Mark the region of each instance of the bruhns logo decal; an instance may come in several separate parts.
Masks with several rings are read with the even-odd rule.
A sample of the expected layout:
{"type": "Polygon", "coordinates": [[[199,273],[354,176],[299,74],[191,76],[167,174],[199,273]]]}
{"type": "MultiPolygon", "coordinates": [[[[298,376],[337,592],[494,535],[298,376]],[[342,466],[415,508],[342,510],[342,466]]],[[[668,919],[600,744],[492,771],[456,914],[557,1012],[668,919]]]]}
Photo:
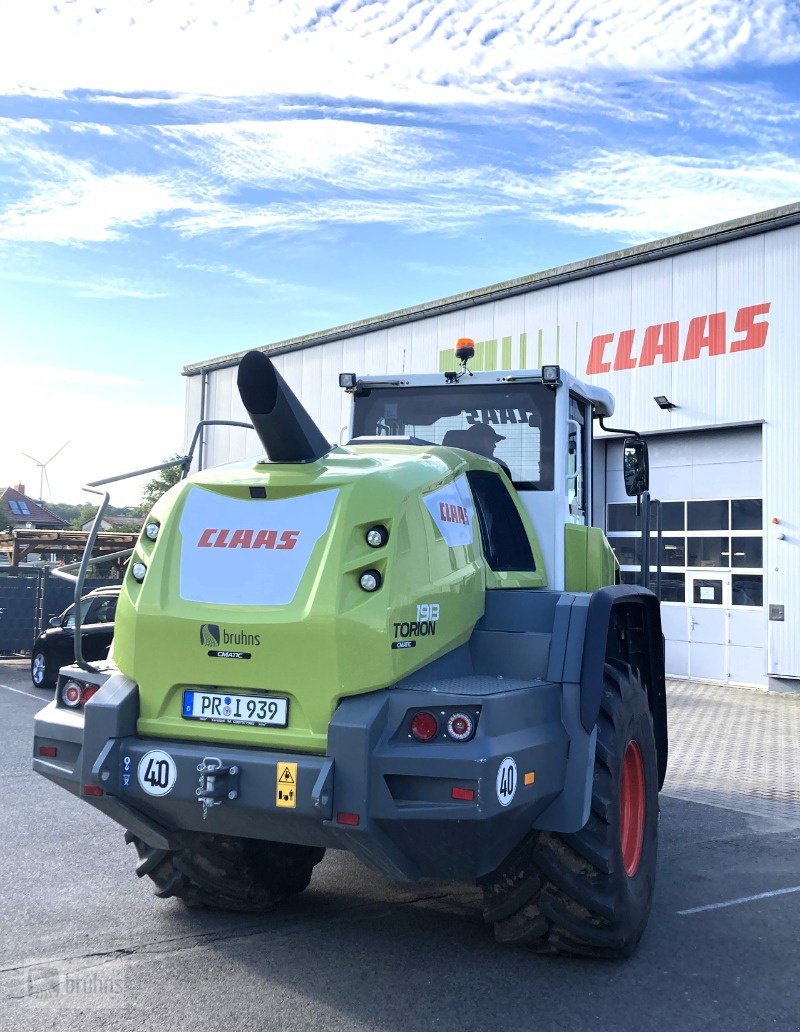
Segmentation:
{"type": "Polygon", "coordinates": [[[200,641],[203,646],[207,648],[217,648],[220,644],[220,630],[219,626],[211,624],[202,624],[200,630],[200,641]]]}
{"type": "Polygon", "coordinates": [[[261,642],[261,636],[241,629],[230,631],[213,624],[202,624],[200,630],[200,644],[208,650],[208,656],[212,658],[237,659],[250,659],[252,653],[219,648],[221,646],[237,646],[258,647],[261,642]]]}

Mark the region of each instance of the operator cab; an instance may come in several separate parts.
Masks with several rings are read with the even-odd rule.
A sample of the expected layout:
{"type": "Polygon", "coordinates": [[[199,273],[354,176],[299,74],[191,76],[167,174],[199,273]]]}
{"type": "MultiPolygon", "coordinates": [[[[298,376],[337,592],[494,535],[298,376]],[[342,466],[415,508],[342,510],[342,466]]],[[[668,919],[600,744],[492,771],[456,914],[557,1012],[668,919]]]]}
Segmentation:
{"type": "Polygon", "coordinates": [[[536,370],[470,373],[462,360],[463,374],[445,373],[394,377],[342,375],[339,382],[353,397],[351,444],[402,439],[418,445],[426,443],[469,450],[495,460],[511,480],[534,526],[545,558],[548,585],[557,589],[564,589],[564,525],[571,524],[592,525],[591,497],[592,417],[613,414],[613,398],[607,391],[582,383],[555,365],[536,370]]]}

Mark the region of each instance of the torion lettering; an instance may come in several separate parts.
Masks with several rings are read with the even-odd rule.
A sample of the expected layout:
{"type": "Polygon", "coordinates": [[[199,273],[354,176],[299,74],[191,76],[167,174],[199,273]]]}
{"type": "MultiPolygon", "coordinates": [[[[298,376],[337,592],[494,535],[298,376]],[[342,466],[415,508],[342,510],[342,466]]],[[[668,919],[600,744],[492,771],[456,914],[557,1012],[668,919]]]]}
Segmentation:
{"type": "Polygon", "coordinates": [[[409,622],[394,622],[394,635],[395,639],[401,638],[405,639],[429,636],[435,636],[436,632],[436,622],[430,621],[424,622],[413,621],[409,622]]]}

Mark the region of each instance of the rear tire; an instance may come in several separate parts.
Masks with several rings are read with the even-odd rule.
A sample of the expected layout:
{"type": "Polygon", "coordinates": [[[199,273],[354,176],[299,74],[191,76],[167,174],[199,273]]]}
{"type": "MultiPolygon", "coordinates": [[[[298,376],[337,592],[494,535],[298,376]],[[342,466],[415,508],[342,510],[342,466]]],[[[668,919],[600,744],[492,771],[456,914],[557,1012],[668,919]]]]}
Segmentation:
{"type": "Polygon", "coordinates": [[[321,848],[224,836],[199,834],[187,839],[187,845],[173,851],[154,848],[129,831],[125,833],[125,843],[133,843],[138,853],[137,876],[149,876],[155,885],[154,894],[160,898],[178,897],[186,906],[250,912],[266,912],[288,897],[302,892],[310,882],[314,866],[323,858],[325,850],[321,848]]]}
{"type": "Polygon", "coordinates": [[[484,917],[493,924],[498,942],[530,945],[538,950],[608,958],[632,956],[645,929],[650,912],[656,872],[658,815],[658,773],[652,719],[645,689],[627,665],[606,665],[600,708],[590,818],[578,833],[568,835],[535,831],[484,884],[484,917]]]}

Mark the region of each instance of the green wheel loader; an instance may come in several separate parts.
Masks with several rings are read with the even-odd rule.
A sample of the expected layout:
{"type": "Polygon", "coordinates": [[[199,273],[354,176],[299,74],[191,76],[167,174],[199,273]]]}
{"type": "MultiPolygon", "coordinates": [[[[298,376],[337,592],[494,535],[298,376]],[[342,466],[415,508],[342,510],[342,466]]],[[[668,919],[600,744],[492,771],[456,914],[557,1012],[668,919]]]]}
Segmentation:
{"type": "MultiPolygon", "coordinates": [[[[365,377],[343,373],[339,385],[352,396],[352,435],[348,445],[331,446],[262,352],[249,352],[238,366],[239,390],[265,454],[187,476],[155,504],[129,562],[117,612],[111,662],[84,663],[76,629],[77,663],[60,671],[54,700],[35,717],[34,769],[120,823],[158,897],[179,897],[186,905],[261,911],[304,889],[327,848],[347,850],[389,879],[433,878],[480,884],[497,941],[606,958],[633,953],[649,918],[656,868],[658,796],[668,762],[663,647],[658,600],[646,587],[618,584],[618,566],[603,533],[592,525],[592,421],[613,415],[612,397],[550,365],[537,372],[470,373],[470,342],[460,341],[460,369],[442,374],[365,377]]],[[[645,443],[626,439],[624,473],[629,494],[647,491],[645,443]]],[[[90,563],[91,534],[75,591],[90,563]]]]}

